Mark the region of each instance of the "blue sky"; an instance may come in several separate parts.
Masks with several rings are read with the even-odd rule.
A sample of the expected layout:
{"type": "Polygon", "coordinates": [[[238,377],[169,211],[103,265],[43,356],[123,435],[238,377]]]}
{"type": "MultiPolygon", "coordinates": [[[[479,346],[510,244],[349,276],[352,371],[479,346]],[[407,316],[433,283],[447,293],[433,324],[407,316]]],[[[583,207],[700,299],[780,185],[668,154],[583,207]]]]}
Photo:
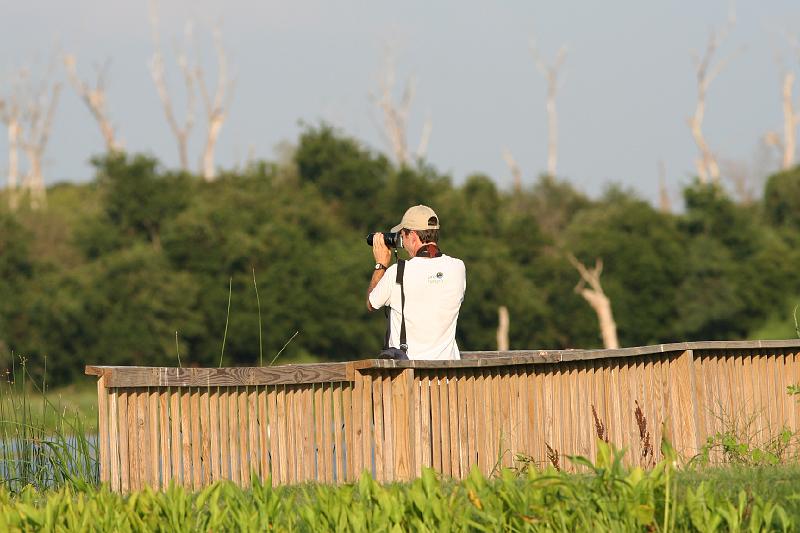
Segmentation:
{"type": "MultiPolygon", "coordinates": [[[[611,180],[633,188],[652,201],[657,197],[659,159],[664,161],[673,198],[692,173],[697,152],[685,121],[694,108],[696,86],[690,51],[704,48],[709,28],[724,23],[730,3],[720,0],[569,2],[519,1],[353,1],[161,0],[161,31],[171,75],[170,82],[180,110],[181,94],[170,44],[181,35],[185,21],[193,19],[201,58],[213,74],[214,66],[209,28],[220,19],[236,83],[235,97],[220,139],[217,160],[223,168],[244,160],[251,147],[257,157],[274,158],[278,144],[296,141],[301,122],[329,121],[377,149],[385,149],[377,124],[378,113],[368,95],[376,89],[387,44],[393,44],[400,81],[413,73],[418,81],[409,130],[411,144],[416,145],[425,115],[434,123],[427,159],[459,182],[472,172],[486,172],[506,187],[511,179],[501,153],[508,146],[521,166],[526,180],[531,182],[546,166],[545,82],[536,69],[528,45],[534,35],[545,58],[552,58],[560,46],[568,45],[563,87],[558,98],[560,139],[559,174],[590,194],[598,194],[611,180]]],[[[113,0],[19,1],[0,0],[0,93],[6,92],[9,75],[22,65],[40,69],[56,47],[76,54],[84,79],[92,75],[91,65],[111,59],[108,94],[110,115],[129,151],[150,151],[171,167],[179,160],[146,65],[152,53],[146,1],[113,0]]],[[[776,161],[759,148],[765,132],[782,128],[779,86],[784,64],[800,72],[800,55],[793,55],[783,33],[800,24],[800,2],[785,0],[738,2],[737,24],[720,50],[720,57],[742,50],[710,87],[704,131],[724,167],[734,165],[756,177],[772,169],[776,161]]],[[[47,153],[45,173],[48,182],[91,178],[88,159],[104,147],[97,126],[70,86],[65,86],[47,153]]],[[[202,119],[189,146],[193,163],[200,158],[202,119]]],[[[0,166],[5,167],[8,152],[0,137],[0,166]]]]}

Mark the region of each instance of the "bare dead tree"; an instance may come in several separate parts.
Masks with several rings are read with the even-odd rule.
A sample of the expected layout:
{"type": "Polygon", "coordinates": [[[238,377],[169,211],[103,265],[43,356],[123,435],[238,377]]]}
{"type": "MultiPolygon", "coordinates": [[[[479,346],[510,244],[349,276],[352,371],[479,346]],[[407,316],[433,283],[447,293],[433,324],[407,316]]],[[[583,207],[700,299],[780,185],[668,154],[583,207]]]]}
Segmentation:
{"type": "Polygon", "coordinates": [[[710,178],[715,183],[719,181],[720,171],[716,158],[705,138],[702,129],[705,112],[707,94],[710,85],[732,58],[732,55],[714,63],[714,57],[718,49],[736,23],[735,9],[731,8],[727,22],[719,31],[710,29],[705,51],[701,57],[693,53],[697,83],[697,99],[694,114],[687,121],[700,153],[695,163],[700,181],[705,184],[710,178]]]}
{"type": "Polygon", "coordinates": [[[14,211],[18,208],[19,202],[19,193],[18,189],[20,176],[19,168],[20,133],[21,131],[19,102],[13,95],[6,98],[0,98],[0,118],[7,129],[8,147],[7,192],[9,209],[14,211]]]}
{"type": "Polygon", "coordinates": [[[228,70],[227,57],[222,41],[221,29],[217,26],[213,31],[213,37],[217,55],[217,81],[213,98],[206,84],[204,70],[198,64],[193,71],[199,88],[207,118],[206,141],[201,160],[201,173],[206,181],[212,181],[216,178],[215,159],[215,149],[220,132],[227,117],[233,93],[234,83],[228,79],[228,70]]]}
{"type": "Polygon", "coordinates": [[[189,170],[188,145],[189,136],[194,125],[195,91],[194,83],[196,78],[189,65],[186,49],[192,38],[192,23],[187,23],[185,30],[185,45],[177,51],[177,61],[181,71],[186,91],[186,113],[182,124],[177,120],[170,95],[167,87],[164,60],[161,50],[159,31],[159,17],[155,1],[150,1],[150,17],[154,46],[154,53],[149,64],[151,75],[160,99],[168,123],[177,143],[181,168],[185,170],[189,170]]]}
{"type": "MultiPolygon", "coordinates": [[[[399,102],[395,103],[394,94],[396,76],[394,62],[391,52],[387,52],[385,62],[384,71],[379,81],[379,94],[373,94],[372,98],[382,114],[382,125],[381,132],[391,151],[396,162],[401,165],[409,163],[412,158],[408,143],[408,118],[411,105],[415,95],[416,81],[413,76],[408,79],[403,89],[399,102]]],[[[426,155],[432,129],[432,121],[428,115],[424,123],[417,149],[413,156],[419,159],[426,155]]]]}
{"type": "Polygon", "coordinates": [[[547,89],[546,106],[548,125],[548,144],[547,171],[548,175],[555,177],[556,175],[558,154],[558,130],[556,100],[557,94],[560,87],[559,82],[559,71],[563,65],[567,53],[567,49],[564,45],[560,48],[552,64],[546,64],[542,58],[537,48],[535,41],[532,39],[531,44],[531,48],[535,63],[537,68],[545,79],[547,83],[547,89]]]}
{"type": "Polygon", "coordinates": [[[666,183],[666,171],[664,162],[660,159],[659,164],[659,210],[663,213],[668,214],[672,211],[670,198],[666,183]]]}
{"type": "Polygon", "coordinates": [[[784,137],[783,148],[782,169],[786,170],[794,166],[795,162],[796,138],[797,127],[800,122],[800,116],[796,113],[793,101],[793,88],[795,77],[793,73],[787,72],[784,77],[782,96],[783,104],[784,126],[784,137]]]}
{"type": "Polygon", "coordinates": [[[509,314],[507,306],[499,306],[498,309],[497,344],[497,351],[505,351],[509,350],[509,314]]]}
{"type": "Polygon", "coordinates": [[[597,315],[604,346],[607,349],[619,348],[616,324],[614,320],[610,299],[604,293],[600,280],[603,268],[603,261],[599,257],[596,261],[595,267],[590,270],[577,259],[571,252],[568,256],[569,261],[579,272],[581,280],[574,290],[583,297],[593,309],[597,315]]]}
{"type": "Polygon", "coordinates": [[[61,89],[61,83],[54,79],[54,65],[52,61],[42,77],[34,77],[29,69],[21,69],[15,78],[11,95],[4,101],[2,115],[8,131],[10,154],[9,169],[10,207],[14,209],[18,208],[20,196],[25,190],[28,194],[31,209],[35,210],[46,207],[46,191],[43,175],[43,162],[46,149],[50,136],[61,89]],[[21,173],[18,156],[19,150],[24,154],[28,164],[25,172],[21,173]]]}
{"type": "Polygon", "coordinates": [[[56,110],[61,89],[61,83],[57,82],[47,83],[46,81],[37,97],[30,101],[27,110],[23,110],[23,133],[21,145],[29,164],[24,186],[29,191],[31,209],[35,210],[46,207],[46,192],[43,175],[43,159],[46,147],[50,137],[54,115],[56,110]]]}
{"type": "Polygon", "coordinates": [[[513,180],[513,185],[516,192],[520,191],[522,187],[522,173],[520,168],[513,156],[511,152],[508,148],[503,148],[503,157],[510,170],[513,180]]]}
{"type": "Polygon", "coordinates": [[[722,166],[726,179],[732,184],[734,195],[738,202],[744,205],[749,205],[753,203],[756,195],[753,176],[750,166],[746,161],[738,160],[722,160],[722,166]]]}
{"type": "Polygon", "coordinates": [[[93,87],[79,77],[77,70],[77,61],[74,54],[64,54],[63,61],[70,83],[89,109],[98,125],[102,135],[108,152],[114,152],[122,149],[122,145],[116,138],[115,130],[108,116],[105,83],[110,61],[106,61],[102,66],[96,68],[96,79],[93,87]]]}
{"type": "MultiPolygon", "coordinates": [[[[783,127],[783,138],[776,132],[770,132],[766,134],[765,141],[767,145],[775,147],[781,154],[781,169],[786,170],[792,168],[795,164],[796,155],[797,129],[800,122],[800,115],[796,110],[794,100],[794,90],[795,74],[787,66],[783,75],[781,96],[784,122],[783,127]]],[[[788,39],[796,54],[800,57],[800,40],[789,34],[788,39]]]]}

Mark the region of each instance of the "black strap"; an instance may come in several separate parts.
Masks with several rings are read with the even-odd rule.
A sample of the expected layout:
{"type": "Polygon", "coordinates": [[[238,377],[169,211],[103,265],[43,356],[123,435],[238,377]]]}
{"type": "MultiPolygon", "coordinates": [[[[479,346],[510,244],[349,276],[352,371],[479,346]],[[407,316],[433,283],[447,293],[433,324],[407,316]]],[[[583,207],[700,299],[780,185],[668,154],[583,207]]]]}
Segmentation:
{"type": "MultiPolygon", "coordinates": [[[[405,300],[403,283],[404,271],[406,261],[401,259],[396,260],[397,269],[395,282],[400,285],[401,293],[401,318],[400,341],[400,348],[403,352],[407,352],[406,335],[406,330],[404,316],[404,306],[405,300]]],[[[391,313],[390,308],[388,305],[385,309],[385,315],[387,319],[387,328],[384,341],[384,350],[389,348],[391,329],[391,313]]]]}
{"type": "Polygon", "coordinates": [[[406,327],[404,317],[404,306],[405,300],[403,279],[406,260],[398,260],[397,265],[396,283],[400,285],[401,293],[401,318],[400,343],[399,347],[403,352],[407,352],[408,349],[406,335],[406,327]]]}

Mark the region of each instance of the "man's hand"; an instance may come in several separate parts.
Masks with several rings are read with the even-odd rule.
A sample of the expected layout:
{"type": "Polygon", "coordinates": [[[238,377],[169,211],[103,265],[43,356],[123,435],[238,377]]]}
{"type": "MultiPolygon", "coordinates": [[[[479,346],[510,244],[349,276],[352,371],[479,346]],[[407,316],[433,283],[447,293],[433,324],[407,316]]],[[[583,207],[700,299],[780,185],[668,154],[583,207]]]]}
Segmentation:
{"type": "MultiPolygon", "coordinates": [[[[391,252],[384,242],[384,235],[377,231],[373,237],[373,254],[376,262],[381,264],[388,268],[391,258],[391,252]]],[[[369,300],[369,295],[382,278],[386,271],[385,269],[378,269],[373,272],[367,291],[367,297],[366,306],[369,311],[375,311],[369,300]]]]}
{"type": "Polygon", "coordinates": [[[376,262],[380,263],[387,267],[388,267],[391,260],[391,252],[384,242],[384,235],[380,232],[376,232],[373,238],[373,254],[376,262]]]}

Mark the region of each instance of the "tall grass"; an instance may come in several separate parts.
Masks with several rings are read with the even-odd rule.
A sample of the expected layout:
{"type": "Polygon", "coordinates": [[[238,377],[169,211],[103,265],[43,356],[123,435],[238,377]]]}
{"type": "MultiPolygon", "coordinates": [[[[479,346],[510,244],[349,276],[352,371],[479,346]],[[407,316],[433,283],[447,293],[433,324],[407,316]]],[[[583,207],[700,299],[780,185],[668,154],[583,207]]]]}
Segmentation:
{"type": "Polygon", "coordinates": [[[42,490],[56,488],[66,485],[82,488],[99,483],[99,470],[96,453],[96,441],[87,432],[87,423],[81,414],[55,404],[47,396],[46,382],[42,379],[41,386],[31,377],[25,356],[17,358],[12,357],[12,366],[6,373],[6,379],[0,382],[0,484],[13,493],[17,493],[27,486],[42,490]],[[55,420],[52,425],[46,420],[55,420]]]}

